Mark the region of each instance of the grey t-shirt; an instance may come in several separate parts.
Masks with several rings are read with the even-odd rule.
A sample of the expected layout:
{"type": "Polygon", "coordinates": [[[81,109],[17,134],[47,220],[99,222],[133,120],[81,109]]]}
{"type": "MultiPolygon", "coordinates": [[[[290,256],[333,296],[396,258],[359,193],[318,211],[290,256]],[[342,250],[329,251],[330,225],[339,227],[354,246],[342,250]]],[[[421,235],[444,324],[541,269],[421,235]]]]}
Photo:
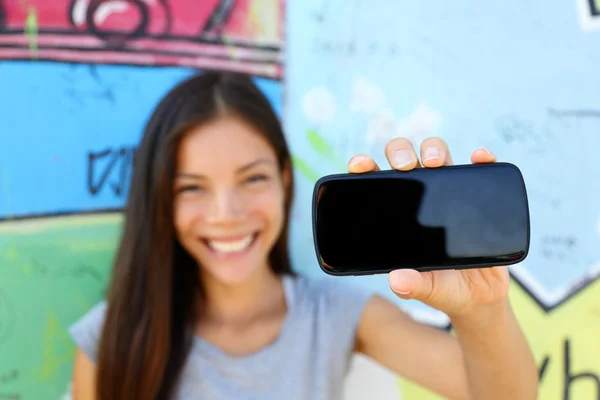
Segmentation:
{"type": "MultiPolygon", "coordinates": [[[[337,400],[342,398],[345,378],[353,350],[357,325],[371,292],[337,279],[313,279],[299,276],[295,278],[284,277],[284,286],[288,311],[278,339],[270,345],[250,355],[241,357],[230,356],[212,344],[196,335],[190,354],[182,372],[175,399],[276,400],[337,400]]],[[[106,305],[103,301],[97,305],[70,328],[70,333],[78,346],[95,362],[97,357],[96,350],[106,305]]]]}

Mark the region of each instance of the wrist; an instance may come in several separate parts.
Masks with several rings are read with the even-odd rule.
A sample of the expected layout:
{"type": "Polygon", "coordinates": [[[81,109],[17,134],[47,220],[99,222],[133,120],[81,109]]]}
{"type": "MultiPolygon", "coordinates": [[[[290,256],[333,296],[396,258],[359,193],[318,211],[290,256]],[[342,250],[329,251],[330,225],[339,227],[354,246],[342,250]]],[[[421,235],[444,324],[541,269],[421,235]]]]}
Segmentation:
{"type": "Polygon", "coordinates": [[[489,304],[472,306],[469,309],[462,313],[454,315],[449,315],[452,326],[457,331],[474,329],[479,330],[483,329],[486,327],[501,324],[509,317],[512,312],[508,298],[505,298],[501,301],[489,304]]]}

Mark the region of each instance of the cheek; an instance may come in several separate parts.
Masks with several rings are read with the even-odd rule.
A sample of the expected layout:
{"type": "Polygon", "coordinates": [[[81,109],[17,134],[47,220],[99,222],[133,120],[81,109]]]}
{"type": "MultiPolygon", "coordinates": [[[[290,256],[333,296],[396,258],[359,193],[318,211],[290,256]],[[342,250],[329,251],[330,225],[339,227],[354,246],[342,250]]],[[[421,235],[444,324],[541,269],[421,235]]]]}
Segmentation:
{"type": "Polygon", "coordinates": [[[254,204],[255,210],[260,210],[261,215],[266,219],[273,229],[279,231],[283,225],[285,196],[282,190],[278,188],[274,188],[270,192],[256,198],[254,204]]]}
{"type": "Polygon", "coordinates": [[[174,213],[174,223],[177,233],[179,237],[185,236],[187,232],[192,230],[193,222],[197,217],[201,211],[198,203],[187,201],[179,200],[175,202],[174,213]]]}

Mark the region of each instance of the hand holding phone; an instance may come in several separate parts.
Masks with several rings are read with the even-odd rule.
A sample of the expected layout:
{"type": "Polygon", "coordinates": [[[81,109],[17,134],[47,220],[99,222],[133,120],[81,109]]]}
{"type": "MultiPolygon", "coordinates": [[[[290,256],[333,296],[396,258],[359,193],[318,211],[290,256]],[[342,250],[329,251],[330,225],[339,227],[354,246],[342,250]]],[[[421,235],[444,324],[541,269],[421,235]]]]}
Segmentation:
{"type": "Polygon", "coordinates": [[[423,165],[419,162],[411,143],[405,139],[396,139],[387,144],[386,155],[393,169],[382,172],[372,159],[362,154],[350,160],[349,174],[328,175],[317,182],[313,196],[313,234],[318,261],[323,271],[331,275],[364,275],[389,273],[390,286],[400,297],[420,299],[432,306],[448,313],[459,312],[469,305],[494,302],[504,297],[508,289],[509,274],[504,267],[524,260],[529,250],[529,214],[526,190],[522,175],[516,166],[506,163],[495,163],[495,155],[484,149],[476,150],[471,157],[473,164],[452,166],[452,158],[445,142],[437,137],[423,141],[421,150],[423,165]],[[404,161],[398,166],[398,154],[404,155],[404,161]]]}

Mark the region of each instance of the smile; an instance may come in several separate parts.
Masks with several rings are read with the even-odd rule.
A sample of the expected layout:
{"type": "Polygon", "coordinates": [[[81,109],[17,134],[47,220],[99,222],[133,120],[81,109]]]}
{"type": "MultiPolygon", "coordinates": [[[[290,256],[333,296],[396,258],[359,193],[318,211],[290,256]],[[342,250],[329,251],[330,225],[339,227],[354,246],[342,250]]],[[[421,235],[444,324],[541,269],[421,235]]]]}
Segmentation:
{"type": "Polygon", "coordinates": [[[230,254],[241,253],[248,249],[255,241],[258,236],[258,233],[253,233],[243,237],[234,239],[204,239],[204,241],[210,249],[214,252],[224,254],[230,254]]]}

